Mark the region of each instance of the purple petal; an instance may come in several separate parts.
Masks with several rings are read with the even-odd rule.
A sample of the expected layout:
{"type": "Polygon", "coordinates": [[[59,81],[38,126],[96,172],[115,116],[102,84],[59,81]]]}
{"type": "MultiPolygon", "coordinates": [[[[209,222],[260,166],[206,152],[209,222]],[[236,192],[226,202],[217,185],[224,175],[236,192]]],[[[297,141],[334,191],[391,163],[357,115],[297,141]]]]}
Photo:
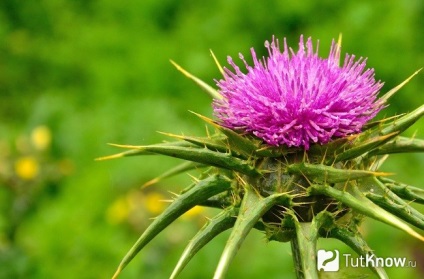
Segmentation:
{"type": "Polygon", "coordinates": [[[382,109],[382,105],[377,99],[377,94],[383,85],[380,81],[376,82],[373,69],[366,69],[366,59],[357,59],[352,55],[346,55],[343,64],[339,67],[340,49],[333,40],[328,59],[320,58],[314,49],[311,38],[307,40],[306,47],[302,35],[297,53],[288,47],[284,38],[284,50],[280,51],[278,39],[273,38],[271,43],[264,43],[270,55],[262,60],[257,59],[255,51],[251,48],[251,53],[253,60],[253,67],[249,66],[242,55],[239,55],[248,73],[243,73],[230,56],[227,60],[233,71],[225,67],[224,79],[216,81],[224,100],[214,100],[214,109],[215,115],[227,128],[240,129],[253,134],[271,145],[303,146],[307,150],[312,143],[326,143],[335,137],[341,137],[359,132],[364,124],[371,119],[382,109]]]}

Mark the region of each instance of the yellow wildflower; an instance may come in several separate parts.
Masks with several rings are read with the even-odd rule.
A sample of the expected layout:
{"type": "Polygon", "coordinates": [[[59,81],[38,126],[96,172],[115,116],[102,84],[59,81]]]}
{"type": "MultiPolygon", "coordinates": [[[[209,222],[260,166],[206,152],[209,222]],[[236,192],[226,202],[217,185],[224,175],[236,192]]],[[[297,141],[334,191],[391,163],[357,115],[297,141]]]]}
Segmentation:
{"type": "Polygon", "coordinates": [[[162,194],[155,192],[149,192],[151,193],[147,193],[145,197],[145,206],[148,211],[153,214],[156,215],[160,214],[164,209],[166,205],[164,201],[163,203],[164,197],[162,194]]]}
{"type": "Polygon", "coordinates": [[[51,134],[50,129],[46,126],[42,125],[37,127],[32,130],[31,136],[31,140],[34,146],[37,150],[44,150],[48,148],[51,142],[51,134]]]}
{"type": "Polygon", "coordinates": [[[192,219],[198,216],[202,215],[202,212],[203,214],[205,210],[204,208],[199,206],[195,206],[182,215],[182,218],[187,219],[192,219]]]}
{"type": "Polygon", "coordinates": [[[128,218],[130,211],[129,205],[127,199],[124,197],[122,197],[118,199],[108,208],[106,217],[109,223],[112,224],[116,224],[120,223],[124,221],[128,218]]]}
{"type": "Polygon", "coordinates": [[[39,171],[39,165],[35,158],[31,156],[25,156],[27,157],[22,157],[18,159],[15,163],[15,171],[17,175],[21,178],[25,180],[31,180],[35,178],[38,175],[39,171]]]}

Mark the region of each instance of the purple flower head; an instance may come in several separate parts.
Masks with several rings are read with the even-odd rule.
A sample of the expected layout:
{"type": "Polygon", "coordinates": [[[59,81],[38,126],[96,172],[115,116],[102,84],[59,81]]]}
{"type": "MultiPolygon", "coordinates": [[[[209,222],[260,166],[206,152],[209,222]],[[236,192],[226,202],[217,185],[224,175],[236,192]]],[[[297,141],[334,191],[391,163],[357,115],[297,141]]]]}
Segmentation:
{"type": "Polygon", "coordinates": [[[377,100],[377,94],[384,83],[374,80],[374,69],[365,69],[367,60],[361,58],[355,61],[355,55],[346,55],[342,66],[339,66],[340,56],[340,46],[333,41],[328,58],[322,58],[318,56],[318,50],[314,51],[311,38],[307,39],[306,46],[301,35],[297,53],[287,46],[284,38],[284,52],[280,51],[278,39],[273,38],[272,43],[264,43],[269,53],[269,57],[258,60],[252,47],[253,66],[249,66],[240,53],[240,58],[244,63],[248,73],[243,73],[229,56],[228,61],[234,71],[225,68],[224,79],[217,81],[219,91],[223,98],[214,100],[214,109],[215,115],[224,126],[252,133],[269,144],[276,146],[283,145],[309,148],[311,143],[327,143],[334,137],[340,137],[359,132],[364,124],[375,116],[382,109],[383,104],[377,100]]]}

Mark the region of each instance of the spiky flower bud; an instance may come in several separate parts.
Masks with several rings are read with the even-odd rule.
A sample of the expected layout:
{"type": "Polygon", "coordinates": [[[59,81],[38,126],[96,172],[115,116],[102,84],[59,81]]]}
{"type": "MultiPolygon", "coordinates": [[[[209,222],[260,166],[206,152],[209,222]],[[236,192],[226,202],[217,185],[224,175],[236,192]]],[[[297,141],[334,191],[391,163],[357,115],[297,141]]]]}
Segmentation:
{"type": "MultiPolygon", "coordinates": [[[[205,121],[216,128],[216,134],[202,137],[170,135],[178,140],[173,142],[143,146],[116,145],[130,150],[103,159],[142,155],[158,154],[175,157],[188,161],[147,183],[151,184],[163,178],[192,169],[206,168],[198,180],[182,192],[167,209],[154,220],[123,259],[114,277],[132,260],[139,251],[159,233],[185,212],[197,205],[219,208],[223,211],[205,224],[188,245],[170,278],[175,278],[193,256],[212,239],[227,229],[233,228],[213,278],[223,278],[239,247],[251,229],[255,228],[264,232],[268,240],[291,242],[297,278],[318,278],[315,248],[319,237],[336,238],[344,242],[362,256],[371,255],[371,251],[358,230],[361,220],[366,216],[398,228],[423,241],[424,237],[408,225],[424,229],[424,215],[411,206],[411,202],[424,203],[423,190],[388,179],[378,169],[390,153],[424,152],[424,140],[402,138],[400,134],[424,115],[424,105],[410,113],[373,122],[368,122],[385,106],[388,99],[417,73],[378,99],[376,96],[383,84],[374,80],[374,71],[365,67],[365,60],[346,55],[344,65],[339,67],[340,43],[333,42],[328,59],[321,58],[313,51],[311,38],[307,41],[305,49],[302,37],[298,52],[289,49],[284,40],[284,52],[280,51],[276,38],[268,45],[269,57],[259,61],[252,49],[254,67],[248,66],[244,60],[247,70],[245,75],[230,58],[229,62],[235,72],[219,67],[225,78],[217,82],[218,91],[175,64],[178,69],[208,92],[214,99],[214,107],[218,122],[199,115],[205,121]]],[[[372,266],[372,270],[381,278],[388,278],[382,267],[372,266]]]]}

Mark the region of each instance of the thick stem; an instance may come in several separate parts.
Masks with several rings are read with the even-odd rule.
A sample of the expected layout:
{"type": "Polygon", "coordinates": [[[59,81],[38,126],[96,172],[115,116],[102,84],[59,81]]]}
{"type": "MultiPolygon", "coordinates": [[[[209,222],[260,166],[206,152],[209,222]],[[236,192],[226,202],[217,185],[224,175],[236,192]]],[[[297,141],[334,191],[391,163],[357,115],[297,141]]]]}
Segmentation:
{"type": "Polygon", "coordinates": [[[296,232],[296,237],[291,240],[291,246],[293,255],[295,270],[298,279],[319,279],[318,275],[316,261],[316,246],[318,234],[318,227],[316,226],[316,222],[308,223],[303,223],[295,222],[296,232]]]}

